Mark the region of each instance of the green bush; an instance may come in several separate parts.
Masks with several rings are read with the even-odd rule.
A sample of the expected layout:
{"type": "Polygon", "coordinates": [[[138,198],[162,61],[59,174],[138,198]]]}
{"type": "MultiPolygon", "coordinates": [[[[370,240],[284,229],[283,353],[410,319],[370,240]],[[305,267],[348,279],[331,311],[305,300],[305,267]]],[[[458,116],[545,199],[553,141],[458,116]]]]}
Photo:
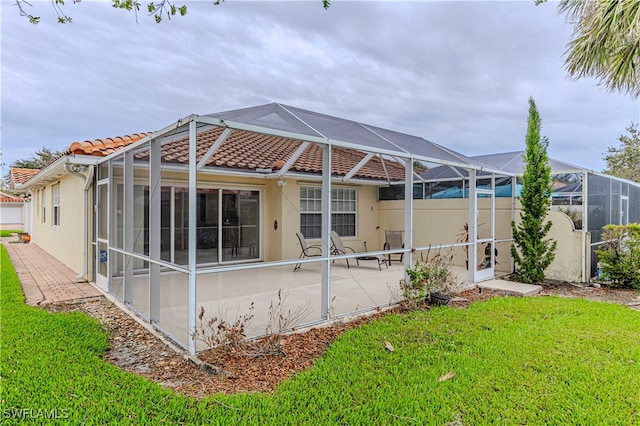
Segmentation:
{"type": "Polygon", "coordinates": [[[640,289],[640,224],[636,223],[625,225],[607,225],[604,227],[603,240],[604,242],[596,252],[599,258],[601,270],[603,274],[609,281],[609,286],[615,288],[631,288],[640,289]]]}
{"type": "Polygon", "coordinates": [[[15,234],[23,232],[22,230],[0,230],[0,237],[9,237],[15,234]]]}
{"type": "Polygon", "coordinates": [[[403,279],[400,283],[400,287],[402,291],[402,295],[411,307],[417,307],[426,302],[429,297],[431,292],[448,292],[456,285],[456,281],[451,269],[453,255],[450,253],[444,255],[439,252],[430,259],[428,252],[426,259],[419,260],[411,267],[407,268],[406,272],[409,278],[408,282],[403,279]]]}

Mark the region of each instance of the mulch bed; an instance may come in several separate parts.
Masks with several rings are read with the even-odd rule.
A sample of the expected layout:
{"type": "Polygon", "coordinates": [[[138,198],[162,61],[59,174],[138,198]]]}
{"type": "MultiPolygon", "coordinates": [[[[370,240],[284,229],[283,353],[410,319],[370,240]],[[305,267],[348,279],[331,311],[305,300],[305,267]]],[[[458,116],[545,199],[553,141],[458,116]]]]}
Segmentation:
{"type": "MultiPolygon", "coordinates": [[[[177,392],[198,398],[220,392],[226,393],[247,392],[271,392],[280,383],[293,375],[310,367],[316,359],[324,354],[331,343],[348,329],[354,328],[386,314],[381,312],[347,323],[337,323],[324,327],[313,328],[303,333],[297,333],[283,337],[280,342],[281,353],[261,356],[257,354],[218,348],[198,353],[198,359],[222,369],[226,374],[214,374],[203,371],[168,346],[144,327],[105,298],[99,297],[77,303],[53,304],[44,307],[53,312],[82,311],[99,320],[108,331],[110,338],[110,348],[104,355],[106,360],[127,371],[143,376],[177,392]]],[[[636,309],[640,309],[640,290],[617,290],[550,281],[545,283],[542,295],[555,295],[624,304],[636,309]]],[[[462,292],[450,305],[456,308],[464,308],[475,302],[502,295],[485,290],[481,294],[476,288],[462,292]]]]}

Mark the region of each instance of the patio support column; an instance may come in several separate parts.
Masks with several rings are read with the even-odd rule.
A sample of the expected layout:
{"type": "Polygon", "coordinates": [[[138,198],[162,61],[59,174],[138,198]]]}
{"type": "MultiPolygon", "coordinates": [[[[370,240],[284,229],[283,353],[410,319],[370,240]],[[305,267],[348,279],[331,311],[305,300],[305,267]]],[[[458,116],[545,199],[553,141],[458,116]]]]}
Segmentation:
{"type": "MultiPolygon", "coordinates": [[[[411,249],[413,246],[412,236],[413,222],[413,156],[412,156],[404,161],[405,171],[405,192],[404,215],[404,247],[411,249]]],[[[409,283],[409,278],[406,271],[412,265],[413,261],[412,251],[410,250],[404,253],[403,260],[404,258],[405,281],[409,283]]]]}
{"type": "Polygon", "coordinates": [[[495,173],[493,173],[491,179],[491,192],[492,190],[491,199],[491,231],[490,238],[492,239],[491,246],[492,254],[490,251],[492,260],[491,264],[491,268],[493,269],[493,275],[495,278],[495,267],[497,260],[495,253],[497,249],[496,238],[496,182],[495,173]]]}
{"type": "Polygon", "coordinates": [[[331,227],[331,144],[322,145],[322,153],[323,157],[322,172],[321,204],[322,214],[321,232],[322,242],[322,256],[324,260],[322,261],[321,284],[321,318],[326,319],[330,319],[331,281],[331,262],[329,258],[330,254],[331,241],[330,237],[331,227]]]}
{"type": "MultiPolygon", "coordinates": [[[[161,208],[161,147],[159,139],[153,139],[150,145],[149,177],[149,255],[152,260],[159,260],[161,256],[161,240],[160,236],[161,220],[160,212],[161,208]]],[[[150,322],[159,322],[160,290],[160,265],[150,261],[149,291],[150,322]]]]}
{"type": "Polygon", "coordinates": [[[124,160],[124,205],[123,209],[124,225],[124,248],[125,252],[124,279],[124,291],[123,300],[125,304],[131,304],[133,299],[133,259],[129,254],[133,252],[134,243],[133,235],[134,213],[134,177],[133,168],[134,162],[133,151],[125,151],[124,160]]]}
{"type": "Polygon", "coordinates": [[[468,233],[468,242],[467,251],[468,257],[469,277],[472,283],[476,283],[476,278],[477,252],[476,246],[477,242],[477,233],[478,211],[476,192],[476,169],[469,169],[469,210],[468,233]]]}
{"type": "MultiPolygon", "coordinates": [[[[511,221],[515,222],[516,218],[515,213],[516,208],[517,192],[517,177],[513,176],[511,179],[512,192],[511,197],[512,197],[511,204],[511,221]]],[[[515,272],[515,262],[513,256],[509,256],[510,260],[510,272],[513,273],[515,272]]],[[[511,240],[510,246],[514,244],[513,237],[513,233],[510,229],[510,236],[511,240]]]]}
{"type": "Polygon", "coordinates": [[[191,116],[189,124],[189,136],[188,191],[188,211],[189,215],[188,222],[188,266],[189,270],[188,287],[188,349],[190,354],[195,354],[196,350],[195,333],[197,309],[196,286],[197,282],[196,269],[196,239],[197,235],[196,231],[197,219],[197,183],[196,164],[197,132],[196,123],[191,116]]]}
{"type": "Polygon", "coordinates": [[[583,172],[581,177],[582,181],[582,228],[581,232],[582,240],[582,263],[581,278],[583,283],[589,282],[589,278],[591,273],[591,240],[587,238],[588,229],[588,204],[587,206],[588,198],[588,172],[583,172]]]}
{"type": "MultiPolygon", "coordinates": [[[[171,214],[170,217],[170,262],[175,264],[175,214],[171,214]]],[[[175,212],[175,186],[170,186],[170,212],[175,212]]]]}

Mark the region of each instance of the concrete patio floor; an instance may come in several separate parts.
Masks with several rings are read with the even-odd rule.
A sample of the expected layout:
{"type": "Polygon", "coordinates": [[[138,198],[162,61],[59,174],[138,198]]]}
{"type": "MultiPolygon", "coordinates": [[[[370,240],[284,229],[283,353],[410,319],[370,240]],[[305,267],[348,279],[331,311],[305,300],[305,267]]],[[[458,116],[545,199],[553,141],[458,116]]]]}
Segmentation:
{"type": "MultiPolygon", "coordinates": [[[[274,316],[279,318],[281,314],[293,322],[286,325],[299,327],[320,322],[322,292],[320,263],[306,263],[295,273],[292,266],[271,266],[240,271],[212,273],[198,275],[196,290],[198,314],[204,308],[204,318],[224,319],[230,325],[246,314],[251,314],[253,318],[246,330],[248,337],[261,335],[274,326],[274,316]]],[[[350,316],[355,313],[395,303],[400,299],[399,284],[404,275],[402,263],[395,263],[380,271],[376,262],[361,261],[359,266],[352,264],[350,268],[339,261],[332,265],[329,308],[332,317],[350,316]]],[[[186,274],[171,272],[162,272],[160,278],[160,307],[158,327],[173,339],[185,345],[188,338],[188,278],[186,274]]],[[[132,293],[132,306],[145,318],[149,318],[149,279],[147,274],[135,275],[132,293]]],[[[121,284],[110,290],[122,301],[124,290],[121,284]]]]}
{"type": "MultiPolygon", "coordinates": [[[[263,268],[229,272],[218,272],[198,275],[196,289],[196,313],[204,311],[204,320],[215,318],[232,324],[248,313],[254,317],[246,328],[247,336],[261,336],[274,327],[274,320],[279,321],[280,313],[289,321],[285,321],[287,327],[304,327],[322,322],[321,306],[322,298],[321,261],[303,264],[301,269],[294,273],[293,266],[267,266],[263,268]]],[[[332,318],[352,317],[382,307],[391,305],[401,300],[400,283],[404,276],[404,265],[395,261],[388,268],[383,265],[380,271],[375,261],[361,261],[359,266],[353,260],[349,269],[343,261],[332,263],[329,303],[329,310],[332,318]]],[[[188,275],[170,271],[160,273],[159,298],[159,319],[156,324],[162,331],[176,341],[186,346],[188,339],[188,275]]],[[[134,275],[131,306],[144,318],[149,319],[149,274],[134,275]]],[[[462,290],[472,287],[467,281],[467,271],[461,267],[454,267],[453,271],[462,290]]],[[[110,292],[123,301],[124,288],[121,282],[112,287],[110,292]]]]}
{"type": "MultiPolygon", "coordinates": [[[[262,335],[273,325],[274,313],[296,320],[288,325],[298,327],[321,322],[321,262],[305,263],[296,273],[291,266],[277,266],[231,272],[213,273],[198,275],[196,292],[197,296],[197,312],[204,308],[204,319],[214,318],[223,319],[231,324],[246,314],[254,316],[247,329],[248,336],[262,335]]],[[[20,280],[27,303],[33,305],[73,302],[105,294],[91,283],[77,280],[76,273],[33,243],[27,244],[17,243],[17,236],[0,239],[7,250],[20,280]]],[[[343,261],[337,261],[332,265],[329,307],[331,317],[336,318],[355,315],[373,309],[390,305],[400,300],[399,284],[404,274],[404,265],[396,262],[379,270],[377,262],[361,261],[358,267],[353,260],[349,269],[343,261]]],[[[155,325],[171,338],[186,347],[188,341],[188,278],[185,273],[163,272],[160,279],[160,305],[159,320],[155,325]]],[[[149,319],[149,274],[141,274],[134,277],[131,306],[142,318],[149,319]]],[[[502,280],[490,280],[477,284],[479,290],[488,289],[512,295],[528,296],[539,293],[539,287],[502,280]]],[[[455,267],[453,271],[462,288],[471,288],[465,268],[455,267]]],[[[124,288],[115,280],[110,293],[123,302],[124,288]]]]}

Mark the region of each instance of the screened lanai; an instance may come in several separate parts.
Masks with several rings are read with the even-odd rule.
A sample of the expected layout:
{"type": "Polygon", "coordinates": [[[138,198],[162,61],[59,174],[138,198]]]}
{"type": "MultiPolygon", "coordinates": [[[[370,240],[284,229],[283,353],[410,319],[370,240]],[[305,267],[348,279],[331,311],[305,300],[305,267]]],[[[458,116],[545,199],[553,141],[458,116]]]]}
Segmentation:
{"type": "MultiPolygon", "coordinates": [[[[596,275],[598,259],[594,249],[602,243],[602,227],[608,224],[625,224],[640,221],[640,184],[635,182],[599,173],[557,159],[549,158],[549,164],[551,168],[553,186],[552,195],[552,210],[558,210],[571,216],[575,230],[583,235],[583,282],[596,275]]],[[[414,198],[430,198],[467,197],[469,192],[465,190],[469,174],[462,168],[457,167],[441,166],[420,174],[421,182],[414,183],[414,198]]],[[[524,151],[511,152],[471,157],[476,161],[494,169],[502,170],[516,176],[515,195],[519,194],[520,186],[519,180],[525,168],[524,151]]],[[[496,197],[506,196],[512,192],[511,178],[496,180],[496,197]]]]}
{"type": "MultiPolygon", "coordinates": [[[[209,319],[231,323],[246,314],[254,316],[247,337],[263,335],[275,331],[274,317],[287,317],[286,328],[291,329],[358,314],[399,301],[398,283],[405,277],[405,269],[420,255],[443,247],[466,248],[467,263],[474,266],[483,260],[481,248],[495,239],[495,174],[508,175],[422,138],[280,104],[272,104],[206,115],[191,115],[105,158],[98,166],[96,185],[95,254],[96,283],[126,304],[131,309],[192,353],[207,348],[198,332],[209,319]],[[417,179],[415,165],[448,165],[468,171],[472,196],[465,201],[466,209],[447,235],[424,232],[444,226],[433,219],[425,206],[415,206],[412,196],[390,202],[380,199],[378,189],[398,185],[411,188],[417,179]],[[403,247],[383,250],[387,230],[402,231],[403,247]],[[304,256],[296,233],[316,249],[312,256],[304,256]],[[330,238],[333,230],[349,250],[340,253],[330,238]],[[469,239],[459,242],[456,232],[467,224],[469,239]],[[403,254],[402,262],[387,262],[390,253],[403,254]],[[477,234],[478,214],[487,230],[486,234],[477,234]]],[[[491,256],[489,267],[479,270],[475,267],[460,271],[460,281],[473,282],[493,276],[496,259],[491,256]]]]}

